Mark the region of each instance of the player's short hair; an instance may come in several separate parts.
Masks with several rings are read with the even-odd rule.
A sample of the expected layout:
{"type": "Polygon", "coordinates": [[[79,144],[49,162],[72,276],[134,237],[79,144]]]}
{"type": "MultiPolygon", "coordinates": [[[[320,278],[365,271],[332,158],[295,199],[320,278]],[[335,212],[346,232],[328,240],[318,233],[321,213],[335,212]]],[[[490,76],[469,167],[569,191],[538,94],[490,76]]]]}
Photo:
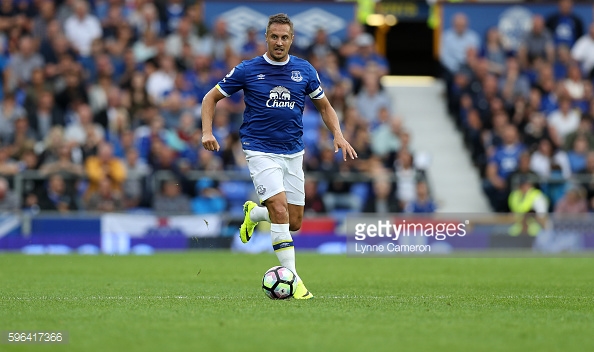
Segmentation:
{"type": "Polygon", "coordinates": [[[289,25],[291,34],[293,33],[293,24],[288,15],[283,13],[279,13],[271,16],[270,15],[267,27],[267,33],[272,24],[285,24],[289,25]]]}

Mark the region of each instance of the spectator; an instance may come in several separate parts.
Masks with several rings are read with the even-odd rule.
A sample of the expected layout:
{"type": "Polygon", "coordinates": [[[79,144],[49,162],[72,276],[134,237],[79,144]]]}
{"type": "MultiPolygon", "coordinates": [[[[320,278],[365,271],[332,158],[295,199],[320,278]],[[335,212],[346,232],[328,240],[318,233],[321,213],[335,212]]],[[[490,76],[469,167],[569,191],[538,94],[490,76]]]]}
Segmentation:
{"type": "Polygon", "coordinates": [[[413,157],[411,153],[405,150],[401,150],[398,154],[398,157],[396,165],[396,182],[398,186],[397,189],[397,198],[401,209],[405,209],[406,205],[416,200],[416,184],[424,178],[423,175],[414,165],[413,157]]]}
{"type": "Polygon", "coordinates": [[[6,141],[10,144],[11,150],[11,155],[17,159],[21,157],[22,153],[29,150],[32,151],[36,142],[36,136],[34,132],[29,128],[28,121],[25,115],[23,115],[14,120],[14,134],[6,141]]]}
{"type": "Polygon", "coordinates": [[[580,117],[578,113],[575,109],[572,109],[570,97],[562,96],[559,99],[559,109],[553,112],[548,116],[549,132],[556,147],[560,147],[564,145],[565,139],[568,135],[577,131],[580,123],[580,117]]]}
{"type": "Polygon", "coordinates": [[[433,213],[436,211],[437,207],[436,203],[432,199],[429,193],[429,189],[427,184],[424,180],[416,183],[416,199],[408,204],[407,204],[406,208],[406,212],[413,213],[433,213]]]}
{"type": "Polygon", "coordinates": [[[81,146],[88,142],[91,136],[90,134],[93,133],[95,138],[99,140],[103,140],[105,136],[105,131],[100,125],[93,122],[93,117],[92,112],[89,106],[85,104],[83,104],[78,107],[76,117],[75,115],[76,120],[69,124],[65,131],[65,140],[74,145],[81,146]]]}
{"type": "Polygon", "coordinates": [[[136,63],[146,62],[147,61],[152,60],[157,56],[158,50],[158,37],[153,31],[148,30],[141,33],[141,39],[137,41],[133,44],[132,49],[136,63]]]}
{"type": "Polygon", "coordinates": [[[149,32],[156,37],[162,35],[165,31],[162,27],[158,17],[158,12],[157,8],[154,3],[146,2],[132,15],[130,20],[136,30],[136,33],[145,33],[149,32]]]}
{"type": "Polygon", "coordinates": [[[318,191],[318,184],[316,180],[310,178],[306,178],[304,187],[305,193],[305,200],[304,213],[312,215],[321,214],[326,214],[326,208],[322,197],[318,191]]]}
{"type": "Polygon", "coordinates": [[[191,211],[190,198],[181,192],[181,188],[178,180],[168,180],[163,183],[161,192],[155,196],[153,203],[153,208],[156,212],[166,214],[171,214],[190,213],[191,211]]]}
{"type": "Polygon", "coordinates": [[[203,47],[202,51],[214,57],[215,61],[224,61],[226,57],[232,56],[236,55],[235,49],[241,46],[233,40],[227,29],[227,24],[225,20],[219,17],[214,23],[211,35],[203,37],[203,47]]]}
{"type": "Polygon", "coordinates": [[[328,212],[340,209],[354,210],[358,208],[358,203],[356,197],[351,194],[352,182],[344,179],[350,171],[349,166],[345,163],[341,163],[340,166],[336,163],[334,149],[330,146],[324,145],[320,153],[320,165],[315,169],[310,169],[307,171],[318,171],[322,173],[323,179],[328,181],[328,187],[323,197],[325,206],[328,212]]]}
{"type": "Polygon", "coordinates": [[[571,50],[571,54],[572,58],[581,64],[583,74],[590,78],[590,79],[594,78],[594,22],[589,27],[589,33],[579,38],[571,50]]]}
{"type": "Polygon", "coordinates": [[[198,2],[186,8],[186,13],[191,22],[192,32],[202,38],[207,35],[210,31],[204,20],[204,2],[198,2]]]}
{"type": "Polygon", "coordinates": [[[573,13],[573,0],[559,0],[559,11],[547,18],[546,22],[546,26],[552,35],[555,43],[555,45],[564,45],[570,47],[583,35],[583,24],[579,16],[573,13]]]}
{"type": "Polygon", "coordinates": [[[108,86],[106,93],[106,103],[103,109],[99,110],[94,116],[94,121],[102,127],[108,136],[117,135],[124,130],[129,129],[130,120],[128,112],[123,106],[122,101],[122,92],[117,86],[108,86]]]}
{"type": "MultiPolygon", "coordinates": [[[[132,49],[134,42],[134,34],[130,25],[125,22],[118,21],[115,31],[115,36],[112,38],[105,41],[105,48],[112,57],[122,58],[125,63],[130,63],[134,64],[137,62],[132,49]]],[[[121,81],[124,81],[128,76],[124,74],[122,77],[121,81]]],[[[126,69],[131,68],[128,65],[126,69]]]]}
{"type": "Polygon", "coordinates": [[[113,156],[113,148],[109,143],[103,142],[99,144],[98,149],[97,156],[91,156],[86,160],[85,169],[89,182],[88,194],[90,195],[98,189],[101,181],[106,179],[110,181],[110,186],[113,191],[121,191],[124,182],[126,178],[126,169],[122,161],[114,157],[113,156]]]}
{"type": "Polygon", "coordinates": [[[585,84],[581,76],[581,72],[579,66],[574,64],[569,66],[568,70],[568,74],[567,78],[563,82],[563,86],[572,100],[580,100],[584,98],[585,94],[585,84]]]}
{"type": "Polygon", "coordinates": [[[386,177],[379,176],[374,179],[372,186],[372,194],[367,199],[362,211],[364,213],[376,213],[380,214],[395,213],[401,212],[400,204],[396,196],[395,184],[390,182],[386,177]]]}
{"type": "Polygon", "coordinates": [[[21,171],[21,167],[15,160],[11,159],[10,154],[10,147],[4,146],[0,146],[0,175],[7,176],[12,176],[16,174],[21,171]]]}
{"type": "Polygon", "coordinates": [[[396,117],[390,118],[388,110],[384,108],[379,113],[381,124],[376,129],[372,131],[371,147],[374,154],[382,158],[386,157],[391,153],[395,153],[400,149],[401,145],[400,139],[403,133],[402,120],[400,117],[396,117]]]}
{"type": "Polygon", "coordinates": [[[521,73],[519,64],[517,58],[513,57],[509,57],[506,61],[506,67],[505,74],[499,81],[499,87],[502,93],[502,96],[508,104],[514,102],[519,97],[529,98],[530,90],[530,81],[521,73]]]}
{"type": "Polygon", "coordinates": [[[371,69],[367,68],[364,72],[362,77],[363,81],[363,86],[356,98],[357,107],[361,115],[372,128],[378,124],[380,110],[384,108],[391,112],[391,102],[389,97],[385,91],[381,90],[378,73],[377,69],[371,69]]]}
{"type": "Polygon", "coordinates": [[[244,154],[240,139],[238,133],[234,132],[227,135],[226,140],[224,144],[225,146],[222,152],[222,160],[227,169],[234,170],[247,170],[247,163],[245,160],[244,154]]]}
{"type": "Polygon", "coordinates": [[[54,1],[45,0],[40,2],[39,7],[39,12],[33,20],[32,27],[32,33],[33,37],[37,38],[46,39],[48,34],[48,27],[50,22],[55,18],[56,14],[56,10],[54,1]]]}
{"type": "Polygon", "coordinates": [[[4,98],[0,104],[0,145],[4,145],[10,142],[11,137],[14,132],[14,121],[18,118],[22,116],[26,116],[26,113],[24,109],[16,103],[15,97],[13,92],[4,92],[4,98]]]}
{"type": "Polygon", "coordinates": [[[111,184],[109,180],[105,178],[99,181],[99,186],[97,191],[91,194],[87,204],[87,210],[91,211],[110,212],[115,212],[123,210],[123,202],[122,195],[121,191],[112,189],[111,184]]]}
{"type": "Polygon", "coordinates": [[[502,43],[500,34],[496,27],[488,29],[486,37],[486,41],[483,48],[481,52],[481,56],[486,58],[488,62],[489,73],[497,75],[501,75],[504,73],[506,64],[506,57],[507,55],[502,43]]]}
{"type": "Polygon", "coordinates": [[[122,6],[117,3],[109,4],[105,1],[95,5],[95,10],[94,12],[97,16],[101,23],[102,29],[102,35],[103,39],[107,40],[111,40],[117,37],[121,25],[123,24],[127,25],[122,6]]]}
{"type": "Polygon", "coordinates": [[[575,65],[571,57],[570,48],[564,45],[556,47],[556,56],[557,54],[556,60],[553,65],[554,78],[558,81],[568,76],[568,70],[571,65],[575,65]]]}
{"type": "Polygon", "coordinates": [[[339,49],[340,56],[347,59],[354,55],[358,52],[359,48],[357,44],[357,39],[364,31],[363,26],[358,21],[354,21],[349,23],[346,31],[347,33],[346,37],[343,39],[342,44],[339,49]]]}
{"type": "Polygon", "coordinates": [[[467,51],[471,47],[476,49],[480,48],[480,40],[478,34],[472,30],[468,28],[468,20],[466,16],[460,12],[454,15],[452,23],[452,28],[446,30],[441,41],[440,54],[440,62],[447,71],[448,77],[452,77],[454,73],[458,72],[462,65],[465,64],[467,51]]]}
{"type": "Polygon", "coordinates": [[[25,84],[31,81],[33,70],[43,67],[44,62],[42,57],[36,50],[35,44],[32,38],[28,36],[25,36],[19,39],[19,51],[11,57],[10,63],[8,67],[10,74],[10,78],[8,86],[12,88],[21,87],[25,84]]]}
{"type": "Polygon", "coordinates": [[[503,139],[503,145],[496,148],[486,167],[486,178],[483,186],[485,191],[494,210],[498,212],[506,212],[506,201],[508,197],[507,179],[517,168],[519,157],[524,150],[524,146],[519,141],[516,127],[512,125],[508,125],[504,130],[503,139]]]}
{"type": "Polygon", "coordinates": [[[16,212],[19,207],[19,202],[18,197],[15,193],[10,190],[8,182],[4,177],[0,177],[0,213],[5,212],[16,212]]]}
{"type": "Polygon", "coordinates": [[[40,210],[49,211],[57,211],[64,213],[78,209],[74,195],[68,191],[63,177],[57,173],[48,178],[47,186],[40,196],[39,195],[38,204],[40,210]]]}
{"type": "Polygon", "coordinates": [[[543,17],[539,15],[534,15],[532,21],[533,21],[532,28],[525,36],[520,46],[518,53],[521,65],[525,68],[529,68],[534,64],[535,60],[541,59],[547,62],[554,62],[554,43],[550,33],[546,28],[543,17]]]}
{"type": "Polygon", "coordinates": [[[135,148],[131,148],[126,151],[125,158],[125,166],[127,171],[127,175],[123,187],[123,195],[122,193],[125,208],[129,209],[137,207],[141,204],[141,202],[145,197],[144,193],[145,189],[144,185],[148,176],[150,175],[151,169],[146,162],[139,158],[138,152],[135,148]]]}
{"type": "Polygon", "coordinates": [[[84,174],[84,168],[79,164],[74,163],[72,160],[72,152],[71,147],[66,143],[62,141],[61,142],[58,148],[58,159],[54,161],[49,161],[43,164],[42,165],[39,170],[42,175],[47,175],[54,174],[58,173],[67,178],[81,178],[84,174]]]}
{"type": "Polygon", "coordinates": [[[594,150],[594,132],[591,118],[584,114],[581,119],[578,127],[576,131],[567,135],[564,144],[563,149],[570,150],[574,148],[574,143],[577,138],[582,137],[586,138],[587,144],[587,149],[594,150]]]}
{"type": "Polygon", "coordinates": [[[57,107],[64,112],[69,111],[76,110],[77,105],[82,104],[88,104],[89,100],[87,91],[78,73],[72,70],[65,74],[65,87],[55,95],[55,102],[57,107]]]}
{"type": "Polygon", "coordinates": [[[586,199],[586,193],[584,189],[580,187],[573,187],[568,190],[565,194],[555,205],[554,212],[558,214],[573,214],[588,213],[588,205],[586,199]]]}
{"type": "Polygon", "coordinates": [[[523,129],[524,139],[526,147],[530,148],[537,147],[541,140],[551,138],[547,124],[547,120],[543,114],[538,112],[535,112],[530,115],[528,122],[523,129]]]}
{"type": "Polygon", "coordinates": [[[93,15],[89,14],[88,2],[81,0],[77,0],[74,4],[74,14],[69,17],[64,23],[64,31],[66,36],[80,56],[86,57],[90,55],[91,51],[91,43],[96,39],[101,38],[102,34],[102,28],[98,19],[93,15]]]}
{"type": "Polygon", "coordinates": [[[528,179],[532,184],[537,184],[539,180],[538,174],[531,170],[531,155],[529,151],[525,151],[520,154],[518,165],[518,168],[508,176],[507,183],[507,189],[515,189],[520,179],[528,179]]]}
{"type": "Polygon", "coordinates": [[[197,196],[192,201],[192,212],[195,214],[208,214],[219,213],[223,211],[227,208],[227,201],[222,195],[216,184],[212,179],[204,178],[197,181],[196,184],[197,196]]]}
{"type": "Polygon", "coordinates": [[[573,146],[567,153],[568,159],[572,174],[579,173],[586,168],[586,164],[587,156],[589,149],[588,139],[584,135],[580,135],[574,139],[573,146]]]}
{"type": "Polygon", "coordinates": [[[323,60],[331,54],[337,52],[337,43],[331,41],[326,32],[324,28],[318,28],[315,35],[313,39],[313,43],[306,49],[306,55],[313,60],[314,57],[319,60],[323,60]]]}
{"type": "Polygon", "coordinates": [[[25,97],[23,105],[28,114],[29,113],[38,107],[41,95],[45,92],[51,91],[53,88],[51,84],[46,79],[43,68],[41,67],[33,69],[30,83],[25,90],[25,97]]]}
{"type": "Polygon", "coordinates": [[[554,175],[560,174],[560,176],[567,180],[571,175],[571,169],[567,155],[563,150],[556,150],[548,139],[544,139],[539,142],[538,148],[532,155],[530,163],[531,167],[530,168],[541,177],[547,179],[554,175]]]}
{"type": "Polygon", "coordinates": [[[258,55],[266,50],[261,50],[264,44],[259,40],[259,33],[255,27],[248,28],[245,42],[242,45],[240,53],[242,60],[250,59],[258,55]]]}
{"type": "Polygon", "coordinates": [[[388,64],[386,58],[380,55],[375,51],[374,46],[375,44],[373,36],[367,33],[362,33],[357,36],[355,41],[358,47],[357,53],[349,57],[347,63],[347,68],[349,73],[355,82],[354,91],[357,92],[366,70],[369,65],[377,68],[377,75],[382,76],[388,73],[388,64]]]}
{"type": "Polygon", "coordinates": [[[586,196],[590,210],[594,210],[594,151],[590,151],[587,156],[586,163],[586,168],[580,172],[577,176],[579,181],[585,186],[587,196],[586,196]]]}
{"type": "Polygon", "coordinates": [[[165,94],[173,89],[175,79],[177,72],[173,58],[169,56],[165,56],[159,60],[159,68],[147,76],[146,89],[150,97],[154,102],[158,103],[162,102],[165,94]]]}
{"type": "Polygon", "coordinates": [[[173,32],[180,29],[179,28],[184,18],[185,6],[185,1],[181,0],[170,0],[166,2],[165,8],[167,27],[167,32],[173,32]]]}
{"type": "Polygon", "coordinates": [[[192,54],[199,53],[202,49],[200,40],[197,35],[191,32],[191,24],[189,18],[181,18],[178,23],[177,30],[168,36],[165,45],[167,54],[179,59],[182,58],[182,53],[183,45],[187,44],[190,46],[192,54]]]}

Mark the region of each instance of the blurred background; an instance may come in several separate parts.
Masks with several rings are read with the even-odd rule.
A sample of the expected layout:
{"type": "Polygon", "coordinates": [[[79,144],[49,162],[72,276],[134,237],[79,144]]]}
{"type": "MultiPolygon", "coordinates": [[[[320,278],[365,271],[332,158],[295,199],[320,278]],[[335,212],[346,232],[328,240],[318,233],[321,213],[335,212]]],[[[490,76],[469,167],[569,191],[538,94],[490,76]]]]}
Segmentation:
{"type": "Polygon", "coordinates": [[[359,160],[343,162],[332,150],[332,139],[310,101],[304,111],[306,218],[295,245],[313,249],[334,238],[344,218],[355,214],[498,213],[588,213],[594,209],[594,110],[592,80],[594,76],[594,7],[589,1],[500,1],[361,0],[355,1],[93,0],[0,0],[0,240],[0,250],[58,251],[78,250],[121,252],[146,249],[229,248],[243,218],[242,205],[246,199],[256,199],[237,133],[244,108],[241,92],[218,103],[214,123],[214,133],[222,147],[219,153],[206,152],[201,145],[201,99],[236,64],[265,52],[264,34],[269,14],[286,12],[295,24],[295,40],[291,54],[308,59],[318,71],[324,90],[339,116],[344,135],[358,151],[359,160]]]}

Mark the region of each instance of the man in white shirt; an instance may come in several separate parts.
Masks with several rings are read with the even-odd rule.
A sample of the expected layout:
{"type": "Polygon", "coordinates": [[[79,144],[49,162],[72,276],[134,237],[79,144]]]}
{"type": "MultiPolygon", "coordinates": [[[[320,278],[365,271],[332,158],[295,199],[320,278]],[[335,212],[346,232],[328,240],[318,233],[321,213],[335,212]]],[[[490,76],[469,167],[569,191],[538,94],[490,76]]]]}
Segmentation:
{"type": "Polygon", "coordinates": [[[65,21],[64,28],[66,36],[80,55],[86,57],[90,55],[91,47],[92,42],[96,39],[101,38],[102,34],[102,28],[99,20],[95,16],[88,14],[88,5],[85,1],[79,0],[74,4],[75,13],[65,21]]]}
{"type": "Polygon", "coordinates": [[[78,107],[76,117],[78,119],[74,121],[66,127],[64,138],[67,142],[79,146],[81,146],[86,143],[91,136],[88,135],[91,133],[95,135],[93,137],[100,141],[104,140],[105,132],[102,126],[93,122],[93,117],[91,109],[88,105],[83,104],[78,107]]]}
{"type": "Polygon", "coordinates": [[[571,55],[574,60],[578,61],[581,65],[583,73],[587,75],[593,79],[594,75],[594,23],[592,23],[589,28],[589,33],[583,36],[576,42],[571,51],[571,55]]]}
{"type": "Polygon", "coordinates": [[[580,121],[580,116],[576,110],[571,108],[571,99],[567,96],[561,96],[558,101],[559,109],[552,112],[548,117],[548,123],[551,136],[556,146],[559,147],[563,146],[566,136],[574,132],[578,129],[580,121]]]}
{"type": "Polygon", "coordinates": [[[476,32],[468,28],[468,19],[463,13],[458,13],[453,16],[452,27],[444,32],[440,50],[440,60],[444,67],[452,74],[456,73],[459,70],[460,66],[466,62],[466,53],[468,49],[472,47],[478,49],[480,48],[480,38],[476,32]]]}

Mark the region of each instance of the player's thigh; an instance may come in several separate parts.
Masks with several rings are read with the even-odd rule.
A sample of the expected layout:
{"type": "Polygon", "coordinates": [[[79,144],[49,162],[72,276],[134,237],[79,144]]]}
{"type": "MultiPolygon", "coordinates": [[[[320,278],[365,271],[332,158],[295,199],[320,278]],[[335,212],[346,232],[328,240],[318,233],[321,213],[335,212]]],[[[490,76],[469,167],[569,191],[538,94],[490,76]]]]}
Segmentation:
{"type": "Polygon", "coordinates": [[[266,155],[252,155],[246,154],[246,159],[248,162],[248,168],[257,194],[261,204],[268,199],[284,191],[283,174],[283,166],[276,160],[266,155]]]}
{"type": "Polygon", "coordinates": [[[287,197],[288,204],[304,207],[305,203],[304,179],[303,162],[303,155],[290,158],[285,158],[284,181],[284,187],[287,197]]]}

